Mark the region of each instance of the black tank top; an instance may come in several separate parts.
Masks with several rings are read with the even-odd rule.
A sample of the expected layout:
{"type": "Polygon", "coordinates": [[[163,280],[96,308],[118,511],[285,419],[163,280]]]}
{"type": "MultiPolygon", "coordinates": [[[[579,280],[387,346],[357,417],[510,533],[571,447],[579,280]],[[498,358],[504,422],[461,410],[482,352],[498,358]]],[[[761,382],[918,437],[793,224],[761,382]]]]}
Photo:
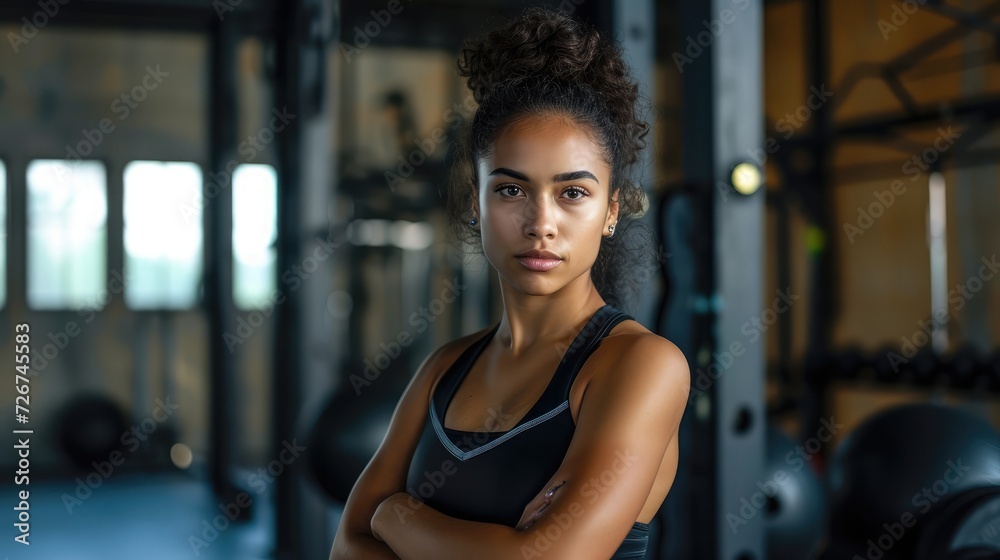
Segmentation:
{"type": "MultiPolygon", "coordinates": [[[[565,352],[550,382],[539,399],[514,428],[506,432],[462,431],[443,427],[445,413],[457,389],[475,361],[498,330],[499,324],[464,351],[443,375],[432,395],[428,418],[409,467],[406,486],[408,493],[446,515],[468,520],[516,526],[525,508],[560,466],[567,451],[575,429],[569,406],[570,389],[583,363],[615,325],[632,317],[607,304],[596,311],[565,352]]],[[[648,542],[648,524],[636,521],[612,560],[644,558],[648,542]]]]}

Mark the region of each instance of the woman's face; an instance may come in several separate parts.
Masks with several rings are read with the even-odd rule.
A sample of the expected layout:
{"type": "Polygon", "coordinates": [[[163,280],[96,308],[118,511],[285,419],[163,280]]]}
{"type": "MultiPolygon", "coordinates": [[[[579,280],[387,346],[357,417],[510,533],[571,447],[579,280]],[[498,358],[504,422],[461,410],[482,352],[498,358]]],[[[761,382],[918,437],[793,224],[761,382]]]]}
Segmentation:
{"type": "Polygon", "coordinates": [[[618,204],[608,202],[610,168],[586,131],[565,118],[541,116],[525,118],[513,125],[495,141],[491,155],[477,160],[479,187],[479,218],[484,254],[501,277],[520,291],[534,295],[550,293],[589,273],[597,257],[603,235],[608,233],[608,226],[617,222],[618,204]],[[519,254],[531,250],[548,251],[557,254],[560,260],[535,262],[518,258],[519,254]]]}

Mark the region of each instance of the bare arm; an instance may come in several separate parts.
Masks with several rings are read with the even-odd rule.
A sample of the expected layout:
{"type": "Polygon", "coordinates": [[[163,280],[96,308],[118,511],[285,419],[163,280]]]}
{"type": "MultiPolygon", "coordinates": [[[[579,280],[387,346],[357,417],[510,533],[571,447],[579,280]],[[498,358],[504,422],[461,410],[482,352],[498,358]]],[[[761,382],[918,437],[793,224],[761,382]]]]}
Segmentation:
{"type": "Polygon", "coordinates": [[[623,349],[615,375],[596,375],[585,391],[577,427],[563,463],[525,512],[532,511],[545,501],[549,502],[534,524],[524,530],[496,524],[474,522],[448,517],[402,492],[390,495],[379,505],[372,519],[372,532],[384,540],[402,560],[508,560],[512,558],[581,559],[606,559],[613,555],[636,520],[648,496],[667,447],[676,434],[689,395],[690,377],[686,359],[672,343],[655,335],[639,335],[623,349]],[[546,489],[566,481],[550,499],[545,498],[546,489]]]}
{"type": "Polygon", "coordinates": [[[397,560],[398,556],[385,543],[375,539],[372,535],[370,521],[378,505],[387,497],[404,489],[407,470],[427,417],[431,390],[437,376],[442,354],[447,345],[431,353],[422,363],[406,388],[393,414],[388,431],[378,449],[356,482],[345,505],[344,511],[331,549],[330,560],[381,559],[397,560]]]}
{"type": "Polygon", "coordinates": [[[377,540],[369,533],[358,533],[346,535],[339,529],[331,553],[330,560],[399,560],[398,556],[383,542],[377,540]]]}

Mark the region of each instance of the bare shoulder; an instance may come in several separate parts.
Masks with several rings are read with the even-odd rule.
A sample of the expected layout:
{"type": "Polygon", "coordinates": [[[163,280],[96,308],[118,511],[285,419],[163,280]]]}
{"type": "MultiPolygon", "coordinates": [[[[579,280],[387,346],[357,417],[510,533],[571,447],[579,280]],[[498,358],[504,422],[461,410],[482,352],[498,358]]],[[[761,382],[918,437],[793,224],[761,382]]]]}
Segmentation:
{"type": "Polygon", "coordinates": [[[665,382],[674,389],[689,390],[690,377],[687,359],[679,348],[669,340],[651,331],[639,322],[632,319],[620,322],[602,342],[594,354],[600,364],[593,372],[593,380],[610,377],[620,381],[623,372],[627,372],[629,378],[641,383],[649,383],[662,387],[665,382]]]}

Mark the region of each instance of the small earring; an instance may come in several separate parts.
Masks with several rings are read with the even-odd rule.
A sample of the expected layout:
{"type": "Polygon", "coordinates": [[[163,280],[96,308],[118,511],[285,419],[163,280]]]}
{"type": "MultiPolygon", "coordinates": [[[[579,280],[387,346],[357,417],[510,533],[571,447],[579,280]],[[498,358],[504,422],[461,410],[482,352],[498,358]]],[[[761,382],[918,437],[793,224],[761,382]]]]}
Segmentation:
{"type": "Polygon", "coordinates": [[[608,226],[609,231],[611,232],[609,236],[607,237],[611,237],[614,235],[614,231],[616,226],[616,224],[613,224],[608,226]]]}

